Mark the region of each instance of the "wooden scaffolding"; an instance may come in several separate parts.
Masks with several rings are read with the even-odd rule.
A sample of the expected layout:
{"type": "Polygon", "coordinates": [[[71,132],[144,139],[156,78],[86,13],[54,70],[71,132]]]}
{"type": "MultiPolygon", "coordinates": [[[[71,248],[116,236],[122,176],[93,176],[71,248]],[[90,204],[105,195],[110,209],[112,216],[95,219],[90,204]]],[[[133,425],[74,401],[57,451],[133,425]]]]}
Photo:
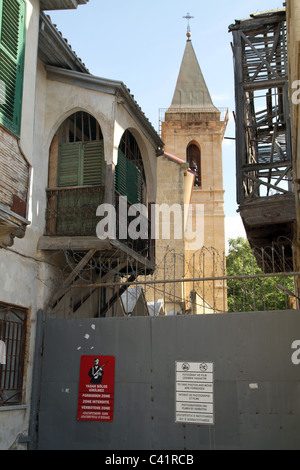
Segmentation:
{"type": "Polygon", "coordinates": [[[250,19],[237,21],[228,28],[233,35],[233,42],[236,106],[236,155],[237,201],[249,242],[254,247],[263,247],[286,243],[290,248],[290,260],[292,264],[292,251],[293,229],[296,216],[292,177],[292,157],[288,84],[287,46],[286,33],[286,15],[285,8],[251,15],[250,19]]]}

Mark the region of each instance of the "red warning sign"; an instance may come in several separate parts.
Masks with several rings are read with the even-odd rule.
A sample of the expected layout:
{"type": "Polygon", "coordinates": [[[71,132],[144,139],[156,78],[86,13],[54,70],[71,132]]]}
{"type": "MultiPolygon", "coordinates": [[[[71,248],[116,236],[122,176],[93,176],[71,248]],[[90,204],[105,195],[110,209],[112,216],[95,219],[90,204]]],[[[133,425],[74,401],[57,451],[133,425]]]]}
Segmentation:
{"type": "Polygon", "coordinates": [[[77,419],[81,421],[103,421],[109,422],[113,421],[114,399],[115,367],[115,356],[82,356],[81,359],[80,369],[79,392],[77,419]]]}

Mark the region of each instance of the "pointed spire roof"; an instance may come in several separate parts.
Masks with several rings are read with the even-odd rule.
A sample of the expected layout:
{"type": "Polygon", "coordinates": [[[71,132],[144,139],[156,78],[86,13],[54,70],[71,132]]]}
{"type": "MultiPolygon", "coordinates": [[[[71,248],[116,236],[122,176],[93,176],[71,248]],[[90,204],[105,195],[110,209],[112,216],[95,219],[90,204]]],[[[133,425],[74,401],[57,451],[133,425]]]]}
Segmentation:
{"type": "Polygon", "coordinates": [[[216,111],[216,109],[213,103],[195,53],[190,37],[189,35],[188,38],[178,78],[171,106],[168,110],[177,109],[202,109],[216,111]]]}

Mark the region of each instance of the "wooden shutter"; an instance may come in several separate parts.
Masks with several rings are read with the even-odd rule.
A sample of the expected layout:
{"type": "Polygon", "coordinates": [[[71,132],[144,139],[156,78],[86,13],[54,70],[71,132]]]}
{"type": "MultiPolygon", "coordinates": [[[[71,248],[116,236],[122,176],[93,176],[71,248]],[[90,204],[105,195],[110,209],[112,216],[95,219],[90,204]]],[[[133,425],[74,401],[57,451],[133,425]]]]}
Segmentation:
{"type": "Polygon", "coordinates": [[[116,168],[115,186],[120,195],[127,196],[128,200],[131,204],[143,203],[143,186],[144,182],[141,173],[135,165],[129,160],[126,157],[121,150],[119,150],[118,161],[116,168]]]}
{"type": "Polygon", "coordinates": [[[57,223],[57,235],[81,236],[95,235],[98,221],[96,214],[97,207],[104,202],[104,188],[89,188],[89,186],[99,186],[104,185],[105,175],[105,166],[103,146],[103,142],[96,141],[85,143],[80,142],[63,144],[59,146],[59,161],[58,186],[65,188],[72,187],[72,189],[59,192],[57,206],[58,210],[57,223]],[[77,190],[76,186],[81,186],[77,190]]]}
{"type": "Polygon", "coordinates": [[[127,169],[127,163],[126,165],[127,160],[125,156],[122,152],[123,151],[119,150],[118,155],[118,163],[115,170],[115,187],[117,191],[120,195],[125,196],[127,195],[127,181],[126,177],[127,169]]]}
{"type": "Polygon", "coordinates": [[[2,0],[0,6],[0,78],[2,91],[5,90],[5,101],[2,96],[0,104],[0,121],[13,132],[18,135],[20,134],[21,111],[22,107],[23,77],[25,42],[25,14],[26,8],[24,0],[2,0]]]}
{"type": "Polygon", "coordinates": [[[103,142],[97,141],[83,144],[83,166],[82,185],[100,185],[104,184],[104,177],[105,173],[104,164],[104,155],[103,142]]]}
{"type": "Polygon", "coordinates": [[[64,187],[77,186],[81,184],[82,173],[81,168],[81,161],[82,143],[69,143],[67,144],[61,144],[59,150],[59,161],[58,184],[59,187],[64,187]]]}

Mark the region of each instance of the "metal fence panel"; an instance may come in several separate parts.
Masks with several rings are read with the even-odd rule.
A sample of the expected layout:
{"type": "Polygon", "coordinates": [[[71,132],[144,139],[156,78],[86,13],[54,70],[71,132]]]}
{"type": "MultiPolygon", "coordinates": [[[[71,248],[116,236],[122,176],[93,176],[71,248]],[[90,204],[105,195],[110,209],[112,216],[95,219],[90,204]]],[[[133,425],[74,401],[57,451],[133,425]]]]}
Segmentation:
{"type": "Polygon", "coordinates": [[[300,341],[300,311],[295,310],[282,312],[257,312],[219,315],[128,318],[106,318],[71,320],[46,320],[39,422],[38,449],[46,449],[164,450],[231,449],[299,449],[300,409],[299,398],[300,384],[299,365],[292,358],[296,340],[300,341]],[[82,422],[76,420],[80,363],[81,355],[112,355],[116,357],[114,416],[113,422],[82,422]],[[175,422],[175,361],[210,362],[214,363],[214,425],[184,424],[175,422]]]}

